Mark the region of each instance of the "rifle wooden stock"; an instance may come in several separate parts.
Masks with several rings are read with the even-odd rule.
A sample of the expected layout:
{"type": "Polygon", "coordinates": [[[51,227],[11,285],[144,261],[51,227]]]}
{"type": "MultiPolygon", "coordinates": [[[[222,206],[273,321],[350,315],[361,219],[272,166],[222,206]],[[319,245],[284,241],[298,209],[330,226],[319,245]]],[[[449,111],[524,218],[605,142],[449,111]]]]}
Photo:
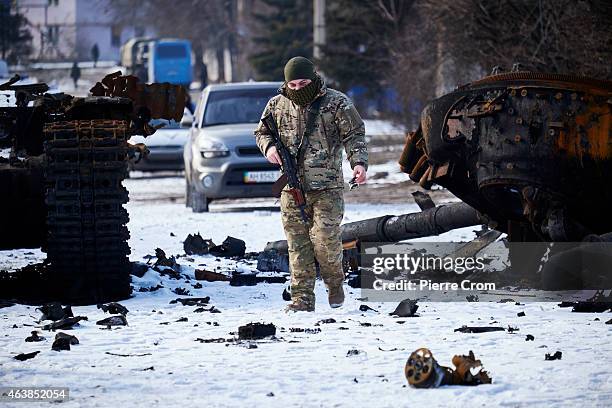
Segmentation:
{"type": "Polygon", "coordinates": [[[263,125],[269,131],[282,163],[281,169],[283,173],[281,177],[273,184],[272,189],[273,194],[277,197],[281,196],[282,189],[289,184],[289,192],[292,196],[296,204],[300,211],[302,218],[305,223],[310,222],[306,214],[305,207],[306,202],[305,197],[301,183],[298,177],[297,166],[297,161],[283,144],[274,119],[271,113],[260,119],[263,125]]]}
{"type": "Polygon", "coordinates": [[[288,179],[287,175],[283,173],[274,183],[272,186],[272,191],[274,196],[278,198],[279,196],[280,198],[283,189],[288,183],[288,179]]]}

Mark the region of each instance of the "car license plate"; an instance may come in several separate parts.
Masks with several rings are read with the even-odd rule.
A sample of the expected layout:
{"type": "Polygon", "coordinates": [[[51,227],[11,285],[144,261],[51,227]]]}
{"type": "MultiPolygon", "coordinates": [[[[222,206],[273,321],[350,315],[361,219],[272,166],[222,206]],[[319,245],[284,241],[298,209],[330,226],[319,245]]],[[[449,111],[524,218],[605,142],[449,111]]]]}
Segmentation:
{"type": "Polygon", "coordinates": [[[276,181],[280,176],[280,171],[252,171],[250,172],[244,172],[244,176],[243,179],[244,183],[272,183],[276,181]]]}

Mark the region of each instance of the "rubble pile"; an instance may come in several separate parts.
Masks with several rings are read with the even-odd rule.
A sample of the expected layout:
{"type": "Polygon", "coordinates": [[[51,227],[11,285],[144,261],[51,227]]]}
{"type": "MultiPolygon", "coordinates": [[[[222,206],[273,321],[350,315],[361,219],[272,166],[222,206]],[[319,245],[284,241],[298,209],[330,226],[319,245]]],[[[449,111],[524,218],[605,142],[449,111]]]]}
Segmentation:
{"type": "MultiPolygon", "coordinates": [[[[206,264],[200,264],[192,270],[196,281],[219,282],[229,282],[230,286],[253,286],[263,282],[268,283],[287,283],[288,268],[275,268],[268,265],[258,264],[258,269],[249,271],[252,262],[261,259],[263,253],[246,253],[246,244],[243,240],[230,236],[225,239],[221,245],[217,245],[210,239],[203,238],[200,233],[189,234],[183,242],[184,255],[169,256],[160,248],[155,248],[155,254],[145,256],[147,263],[133,262],[131,274],[141,279],[150,268],[161,275],[177,280],[185,279],[186,284],[190,282],[190,276],[186,273],[189,269],[177,261],[181,258],[185,258],[190,262],[196,262],[192,255],[206,255],[218,257],[215,261],[219,262],[222,257],[236,262],[236,266],[230,267],[217,266],[213,268],[206,267],[206,264]],[[240,267],[239,263],[246,263],[248,268],[240,267]],[[278,272],[284,273],[279,277],[278,272]]],[[[161,283],[152,287],[139,287],[135,290],[141,292],[152,292],[164,287],[161,283]]],[[[177,295],[190,296],[190,290],[181,287],[171,289],[177,295]]],[[[191,284],[195,290],[203,287],[201,283],[191,284]]]]}

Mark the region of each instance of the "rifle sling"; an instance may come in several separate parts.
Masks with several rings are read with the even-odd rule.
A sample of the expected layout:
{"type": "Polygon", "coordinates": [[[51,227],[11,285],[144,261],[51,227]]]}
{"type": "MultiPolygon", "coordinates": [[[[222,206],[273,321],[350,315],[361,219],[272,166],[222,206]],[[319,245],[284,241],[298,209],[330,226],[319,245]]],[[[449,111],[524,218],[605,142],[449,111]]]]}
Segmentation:
{"type": "Polygon", "coordinates": [[[308,116],[301,142],[298,148],[298,151],[296,164],[298,168],[303,165],[306,150],[309,143],[309,136],[313,133],[315,126],[316,118],[317,118],[322,100],[326,95],[322,95],[313,102],[308,110],[308,116]]]}
{"type": "MultiPolygon", "coordinates": [[[[305,128],[298,150],[296,166],[298,169],[303,162],[309,138],[314,130],[316,119],[318,115],[321,103],[325,95],[323,95],[315,100],[311,105],[310,109],[308,109],[308,116],[305,128]]],[[[288,177],[283,173],[280,178],[273,184],[272,189],[273,195],[276,197],[280,197],[282,191],[288,182],[288,177]]]]}

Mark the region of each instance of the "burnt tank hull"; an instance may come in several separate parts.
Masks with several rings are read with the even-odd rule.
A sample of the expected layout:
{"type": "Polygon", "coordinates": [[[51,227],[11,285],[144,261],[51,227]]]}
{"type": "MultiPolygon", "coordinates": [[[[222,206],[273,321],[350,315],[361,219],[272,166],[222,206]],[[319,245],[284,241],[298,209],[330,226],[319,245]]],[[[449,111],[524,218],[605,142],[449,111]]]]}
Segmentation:
{"type": "Polygon", "coordinates": [[[612,82],[579,77],[518,72],[491,76],[464,86],[431,102],[423,111],[419,129],[409,135],[400,162],[403,171],[425,188],[438,183],[492,220],[497,229],[509,233],[512,241],[578,241],[590,234],[602,234],[612,231],[612,183],[609,178],[612,173],[612,140],[610,124],[612,93],[612,82]]]}

